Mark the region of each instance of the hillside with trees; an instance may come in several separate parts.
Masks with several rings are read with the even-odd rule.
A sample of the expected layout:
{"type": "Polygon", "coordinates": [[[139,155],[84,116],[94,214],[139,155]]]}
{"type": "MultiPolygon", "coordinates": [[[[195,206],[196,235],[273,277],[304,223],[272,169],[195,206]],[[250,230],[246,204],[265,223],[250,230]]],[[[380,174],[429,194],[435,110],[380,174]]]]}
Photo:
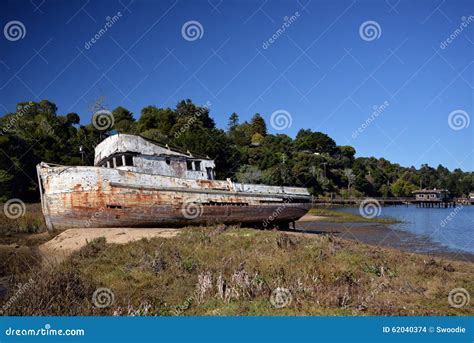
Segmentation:
{"type": "Polygon", "coordinates": [[[127,108],[118,107],[113,110],[113,126],[101,131],[90,123],[80,123],[80,117],[77,113],[59,114],[55,104],[47,101],[18,103],[16,112],[5,114],[0,120],[0,202],[13,197],[32,202],[39,200],[35,165],[42,161],[65,165],[93,165],[94,147],[112,131],[139,135],[182,149],[206,154],[216,160],[218,178],[231,178],[240,182],[276,185],[306,186],[315,196],[335,194],[345,196],[410,196],[412,191],[420,187],[447,188],[453,196],[462,196],[474,190],[474,173],[457,169],[450,171],[441,165],[435,168],[425,165],[418,169],[414,167],[404,167],[381,158],[367,157],[355,157],[356,151],[353,146],[339,145],[327,134],[301,128],[294,139],[284,134],[269,134],[263,116],[257,113],[248,121],[240,122],[237,112],[230,114],[226,130],[216,127],[207,106],[198,106],[190,100],[180,101],[175,108],[162,108],[155,106],[144,107],[136,118],[127,108]]]}

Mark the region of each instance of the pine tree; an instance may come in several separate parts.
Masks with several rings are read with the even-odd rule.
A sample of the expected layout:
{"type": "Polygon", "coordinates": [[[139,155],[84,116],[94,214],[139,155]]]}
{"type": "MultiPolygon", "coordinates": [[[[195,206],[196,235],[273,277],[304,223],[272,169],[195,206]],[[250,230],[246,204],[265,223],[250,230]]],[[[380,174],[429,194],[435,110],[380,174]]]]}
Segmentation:
{"type": "Polygon", "coordinates": [[[232,131],[233,130],[237,127],[239,123],[239,119],[238,114],[234,112],[230,115],[228,125],[228,131],[232,131]]]}
{"type": "Polygon", "coordinates": [[[267,130],[265,121],[259,113],[256,113],[252,118],[250,123],[252,132],[252,134],[256,134],[257,133],[263,136],[267,136],[267,130]]]}

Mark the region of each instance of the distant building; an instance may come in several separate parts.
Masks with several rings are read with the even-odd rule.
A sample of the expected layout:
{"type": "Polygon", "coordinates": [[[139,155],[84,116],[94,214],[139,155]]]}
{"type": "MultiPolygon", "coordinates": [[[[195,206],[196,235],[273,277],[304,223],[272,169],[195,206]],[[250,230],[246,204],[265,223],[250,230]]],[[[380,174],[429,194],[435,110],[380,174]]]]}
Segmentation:
{"type": "Polygon", "coordinates": [[[412,192],[415,196],[415,200],[421,202],[442,202],[450,200],[449,191],[445,189],[438,189],[434,188],[436,189],[423,189],[412,192]]]}
{"type": "Polygon", "coordinates": [[[474,205],[474,192],[471,192],[469,195],[469,199],[472,205],[473,203],[474,205]]]}

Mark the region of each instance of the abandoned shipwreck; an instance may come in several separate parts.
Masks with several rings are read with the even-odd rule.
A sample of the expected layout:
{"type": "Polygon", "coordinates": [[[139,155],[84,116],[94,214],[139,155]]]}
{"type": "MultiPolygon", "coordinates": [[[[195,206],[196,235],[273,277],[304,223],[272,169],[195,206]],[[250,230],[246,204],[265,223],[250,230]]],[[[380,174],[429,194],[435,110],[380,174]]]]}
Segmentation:
{"type": "Polygon", "coordinates": [[[306,188],[270,186],[236,183],[229,180],[215,180],[214,161],[206,156],[195,155],[189,152],[185,153],[139,136],[123,134],[116,134],[105,139],[95,147],[94,166],[59,166],[42,162],[37,167],[40,189],[42,209],[49,230],[71,228],[142,227],[179,226],[191,224],[232,223],[256,224],[265,227],[287,227],[306,213],[311,206],[311,198],[306,188]]]}

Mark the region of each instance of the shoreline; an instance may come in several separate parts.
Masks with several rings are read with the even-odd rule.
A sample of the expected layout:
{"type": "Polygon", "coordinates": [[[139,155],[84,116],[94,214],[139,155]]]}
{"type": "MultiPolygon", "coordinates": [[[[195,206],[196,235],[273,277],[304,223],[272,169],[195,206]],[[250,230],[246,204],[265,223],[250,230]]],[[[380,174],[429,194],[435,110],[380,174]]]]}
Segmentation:
{"type": "Polygon", "coordinates": [[[334,222],[324,221],[325,218],[320,216],[306,216],[296,222],[296,232],[311,234],[333,234],[340,238],[355,241],[373,246],[395,249],[404,252],[436,257],[442,257],[453,260],[458,261],[474,263],[474,254],[463,251],[456,251],[442,244],[433,241],[428,237],[424,237],[411,233],[390,228],[388,225],[379,223],[349,222],[334,222]]]}

